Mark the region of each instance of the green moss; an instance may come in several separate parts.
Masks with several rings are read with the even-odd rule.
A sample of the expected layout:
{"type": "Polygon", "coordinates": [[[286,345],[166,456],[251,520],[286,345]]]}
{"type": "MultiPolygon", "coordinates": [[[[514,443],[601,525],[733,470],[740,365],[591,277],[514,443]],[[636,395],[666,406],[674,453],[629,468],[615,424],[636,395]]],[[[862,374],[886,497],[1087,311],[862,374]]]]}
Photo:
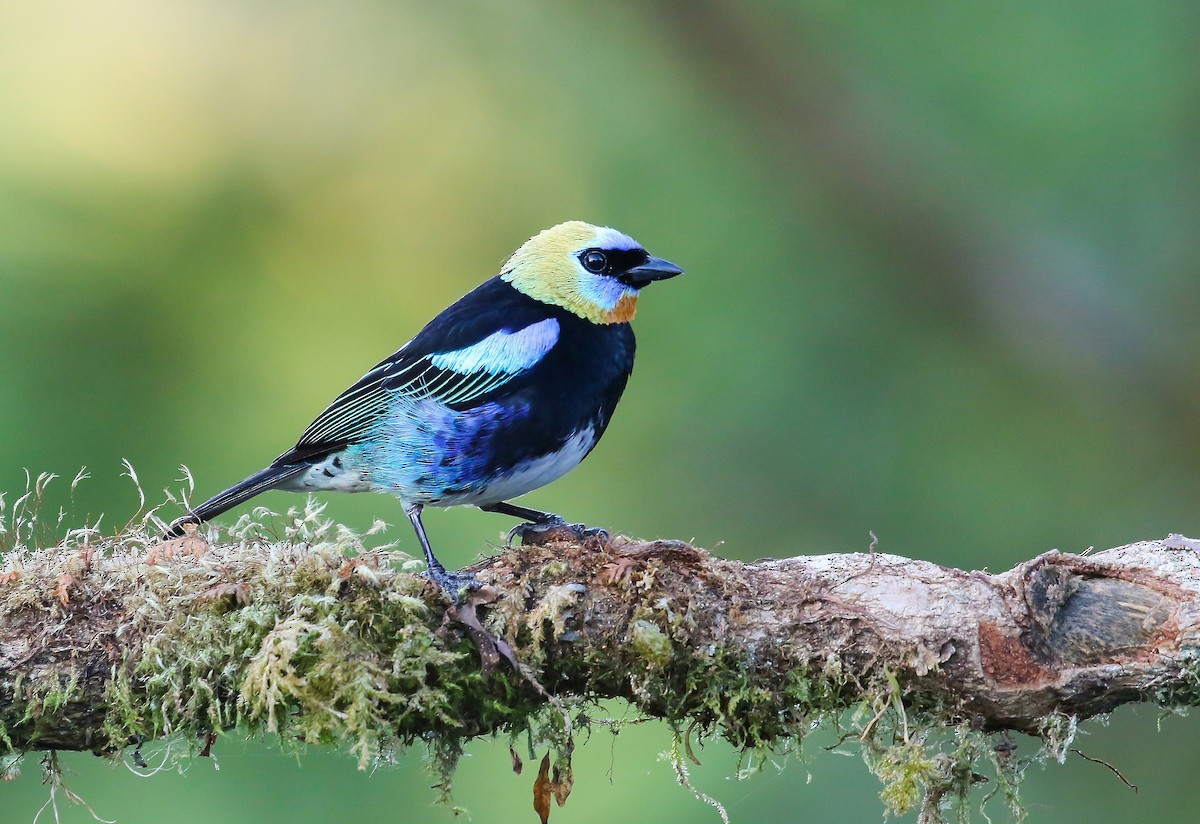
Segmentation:
{"type": "Polygon", "coordinates": [[[438,626],[424,602],[412,596],[425,584],[401,573],[383,597],[367,584],[348,584],[337,577],[335,568],[315,557],[296,566],[297,575],[252,590],[249,605],[230,610],[224,602],[175,616],[155,633],[138,655],[139,664],[132,673],[118,676],[110,690],[115,699],[104,728],[114,743],[180,732],[199,732],[237,728],[251,734],[266,732],[308,744],[346,744],[364,769],[393,738],[405,743],[429,729],[476,734],[480,724],[496,723],[502,701],[479,701],[480,715],[471,729],[454,711],[462,706],[464,684],[480,689],[482,681],[450,672],[468,652],[449,649],[435,634],[438,626]],[[137,682],[141,694],[137,702],[130,700],[130,682],[137,682]]]}
{"type": "Polygon", "coordinates": [[[43,716],[55,714],[70,702],[78,693],[78,672],[73,672],[66,678],[65,682],[58,678],[53,679],[41,694],[39,699],[40,707],[38,714],[43,716]]]}
{"type": "MultiPolygon", "coordinates": [[[[33,679],[18,678],[12,688],[12,695],[21,697],[6,710],[12,729],[22,730],[22,737],[36,741],[42,739],[46,730],[55,728],[58,716],[74,709],[73,704],[81,695],[77,672],[73,671],[68,674],[62,674],[57,670],[52,668],[33,679]]],[[[0,721],[1,738],[10,753],[14,751],[9,727],[0,721]]]]}
{"type": "MultiPolygon", "coordinates": [[[[945,808],[962,812],[983,768],[1015,816],[1022,767],[1007,739],[957,726],[957,711],[922,699],[915,673],[929,670],[919,660],[905,673],[876,673],[829,654],[818,671],[793,665],[816,656],[766,643],[757,649],[697,648],[696,637],[712,637],[704,623],[703,587],[672,579],[687,558],[638,554],[627,575],[613,574],[605,603],[627,622],[627,636],[606,644],[589,637],[588,590],[614,562],[606,555],[590,570],[572,558],[555,557],[537,566],[533,586],[491,606],[486,625],[506,639],[524,665],[560,696],[552,699],[506,667],[484,671],[476,645],[443,625],[443,610],[427,603],[426,580],[398,569],[395,555],[367,551],[349,530],[327,524],[312,507],[291,517],[283,542],[249,521],[238,522],[236,541],[162,559],[150,558],[146,536],[123,536],[108,548],[104,570],[85,573],[72,549],[22,559],[40,570],[8,583],[6,610],[48,610],[56,623],[71,606],[38,582],[55,581],[74,562],[80,602],[109,604],[126,652],[102,687],[57,675],[52,661],[27,684],[12,685],[22,704],[0,708],[0,745],[35,741],[42,726],[103,707],[103,719],[89,718],[97,752],[114,752],[149,739],[177,736],[193,754],[209,734],[231,730],[277,739],[285,749],[313,744],[345,747],[364,769],[399,747],[425,741],[445,800],[465,742],[482,735],[525,736],[530,756],[549,746],[560,776],[569,776],[575,737],[595,723],[614,727],[590,696],[622,696],[649,717],[663,718],[676,733],[675,770],[686,783],[685,753],[694,741],[717,735],[762,764],[769,754],[796,748],[819,722],[834,726],[880,778],[885,809],[897,815],[920,807],[922,821],[940,822],[945,808]]],[[[1041,729],[1046,757],[1062,757],[1074,731],[1074,718],[1054,716],[1041,729]]],[[[1195,703],[1195,694],[1179,693],[1178,704],[1195,703]]]]}
{"type": "Polygon", "coordinates": [[[673,647],[670,637],[652,622],[645,620],[637,620],[631,623],[630,632],[630,640],[634,653],[655,667],[665,667],[671,660],[673,647]]]}
{"type": "Polygon", "coordinates": [[[880,797],[888,811],[895,815],[903,815],[915,808],[922,797],[925,788],[940,777],[939,762],[929,754],[922,742],[912,741],[897,744],[886,748],[869,759],[868,763],[872,771],[884,784],[880,797]]]}
{"type": "Polygon", "coordinates": [[[131,737],[131,731],[147,729],[141,703],[135,698],[129,679],[125,677],[115,677],[108,682],[105,688],[104,703],[108,707],[102,726],[102,734],[108,742],[111,749],[119,749],[138,739],[131,737]]]}
{"type": "Polygon", "coordinates": [[[1200,705],[1200,650],[1190,649],[1176,655],[1175,663],[1180,669],[1178,678],[1172,679],[1169,686],[1165,686],[1153,692],[1150,698],[1160,706],[1184,714],[1189,709],[1200,705]]]}
{"type": "Polygon", "coordinates": [[[544,579],[551,580],[559,578],[570,571],[570,566],[564,561],[560,560],[556,560],[548,563],[543,566],[541,575],[544,579]]]}
{"type": "Polygon", "coordinates": [[[1041,719],[1038,729],[1038,733],[1042,740],[1045,753],[1059,763],[1064,763],[1071,744],[1077,734],[1078,722],[1077,716],[1060,713],[1054,713],[1041,719]]]}
{"type": "MultiPolygon", "coordinates": [[[[288,748],[314,744],[345,746],[365,769],[385,752],[431,735],[448,786],[452,757],[468,738],[505,729],[523,729],[543,702],[520,676],[482,672],[474,644],[442,628],[442,612],[429,607],[425,579],[394,569],[395,554],[367,552],[354,532],[319,519],[319,509],[311,508],[292,515],[285,543],[245,518],[235,528],[237,540],[216,547],[201,540],[173,547],[156,544],[135,530],[104,543],[96,557],[82,560],[76,545],[21,556],[22,572],[5,581],[4,618],[18,614],[35,625],[86,601],[89,619],[104,619],[94,607],[98,602],[120,607],[110,616],[123,641],[124,658],[114,662],[109,679],[82,688],[77,679],[59,680],[52,667],[38,671],[32,683],[7,685],[20,703],[0,709],[0,745],[13,751],[13,729],[21,742],[37,742],[41,726],[60,731],[67,719],[91,714],[84,727],[97,730],[93,750],[111,753],[152,738],[177,737],[191,753],[212,733],[235,729],[247,735],[272,735],[288,748]],[[44,589],[70,569],[75,579],[67,601],[44,589]]],[[[63,645],[64,662],[72,659],[69,642],[63,645]]],[[[549,624],[566,619],[555,613],[549,624]]]]}

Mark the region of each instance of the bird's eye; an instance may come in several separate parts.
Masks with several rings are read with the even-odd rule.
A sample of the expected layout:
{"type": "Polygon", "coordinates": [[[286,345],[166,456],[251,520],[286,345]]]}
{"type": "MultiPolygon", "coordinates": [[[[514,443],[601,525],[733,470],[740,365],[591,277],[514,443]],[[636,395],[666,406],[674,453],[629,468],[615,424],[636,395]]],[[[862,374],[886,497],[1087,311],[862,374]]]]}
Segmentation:
{"type": "Polygon", "coordinates": [[[581,255],[581,261],[586,269],[593,273],[601,273],[605,271],[608,266],[608,258],[603,252],[596,250],[589,250],[581,255]]]}

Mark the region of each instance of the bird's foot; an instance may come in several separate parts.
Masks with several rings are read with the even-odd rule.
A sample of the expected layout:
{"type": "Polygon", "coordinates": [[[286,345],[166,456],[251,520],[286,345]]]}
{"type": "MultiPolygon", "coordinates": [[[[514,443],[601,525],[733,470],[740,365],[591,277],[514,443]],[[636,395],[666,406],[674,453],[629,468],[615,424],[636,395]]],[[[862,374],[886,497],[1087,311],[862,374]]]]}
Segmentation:
{"type": "Polygon", "coordinates": [[[441,565],[428,567],[424,575],[438,586],[452,601],[456,607],[462,603],[462,596],[464,592],[469,593],[479,589],[484,585],[470,572],[447,572],[441,565]]]}
{"type": "Polygon", "coordinates": [[[521,664],[506,641],[483,627],[478,613],[480,608],[485,608],[499,600],[502,594],[494,587],[486,585],[475,589],[460,602],[448,608],[444,614],[442,625],[435,633],[442,638],[458,638],[464,630],[479,650],[481,667],[485,675],[491,674],[500,664],[505,664],[514,672],[525,678],[538,693],[549,701],[553,700],[532,674],[531,670],[521,664]]]}
{"type": "Polygon", "coordinates": [[[553,516],[545,521],[519,524],[508,533],[507,544],[511,546],[514,538],[519,538],[523,546],[542,545],[557,541],[568,541],[581,542],[595,538],[601,545],[607,545],[610,537],[608,532],[601,528],[590,528],[583,524],[570,524],[558,516],[553,516]]]}

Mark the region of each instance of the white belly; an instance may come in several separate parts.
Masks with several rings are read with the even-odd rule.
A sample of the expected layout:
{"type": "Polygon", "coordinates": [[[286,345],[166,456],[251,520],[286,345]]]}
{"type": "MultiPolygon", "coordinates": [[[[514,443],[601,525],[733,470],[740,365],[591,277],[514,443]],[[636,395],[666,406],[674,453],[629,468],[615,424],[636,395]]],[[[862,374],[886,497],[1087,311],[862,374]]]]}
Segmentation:
{"type": "Polygon", "coordinates": [[[451,493],[430,504],[435,506],[484,505],[509,500],[557,480],[581,462],[594,446],[597,440],[593,429],[589,428],[579,432],[564,444],[560,450],[520,464],[507,474],[498,478],[483,488],[469,492],[451,493]]]}

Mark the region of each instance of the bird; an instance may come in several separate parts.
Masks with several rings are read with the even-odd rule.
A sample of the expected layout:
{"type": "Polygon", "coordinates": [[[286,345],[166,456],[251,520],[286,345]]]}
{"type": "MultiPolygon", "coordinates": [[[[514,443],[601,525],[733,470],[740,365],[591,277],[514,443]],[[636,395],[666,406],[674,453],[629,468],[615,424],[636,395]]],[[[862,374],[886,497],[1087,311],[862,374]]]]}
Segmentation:
{"type": "Polygon", "coordinates": [[[473,576],[447,572],[434,553],[421,518],[424,508],[466,505],[524,520],[514,531],[525,540],[537,531],[567,525],[582,535],[582,525],[568,525],[560,516],[512,503],[512,499],[557,480],[581,462],[599,442],[625,389],[634,364],[635,338],[631,325],[642,288],[684,273],[679,266],[651,255],[631,237],[615,229],[571,220],[540,232],[521,245],[496,274],[445,309],[412,338],[336,398],[302,433],[296,443],[269,465],[191,509],[168,526],[164,540],[186,534],[188,525],[204,523],[267,490],[389,493],[399,499],[425,556],[427,576],[456,600],[463,587],[477,587],[473,576]]]}

